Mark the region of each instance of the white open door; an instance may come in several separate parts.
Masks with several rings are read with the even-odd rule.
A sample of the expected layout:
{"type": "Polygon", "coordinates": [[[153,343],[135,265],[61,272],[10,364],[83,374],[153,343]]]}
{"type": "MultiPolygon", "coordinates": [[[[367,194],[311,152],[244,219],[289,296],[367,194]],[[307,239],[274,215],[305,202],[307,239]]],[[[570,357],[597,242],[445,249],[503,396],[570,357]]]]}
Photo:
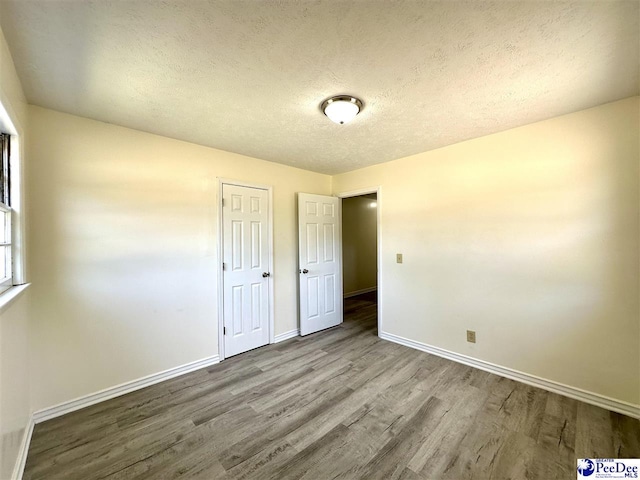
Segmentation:
{"type": "Polygon", "coordinates": [[[228,357],[269,344],[269,299],[270,263],[268,205],[268,191],[263,189],[223,184],[223,295],[224,355],[228,357]]]}
{"type": "Polygon", "coordinates": [[[299,258],[300,332],[302,336],[338,325],[343,322],[341,250],[340,198],[302,193],[298,193],[299,258]]]}

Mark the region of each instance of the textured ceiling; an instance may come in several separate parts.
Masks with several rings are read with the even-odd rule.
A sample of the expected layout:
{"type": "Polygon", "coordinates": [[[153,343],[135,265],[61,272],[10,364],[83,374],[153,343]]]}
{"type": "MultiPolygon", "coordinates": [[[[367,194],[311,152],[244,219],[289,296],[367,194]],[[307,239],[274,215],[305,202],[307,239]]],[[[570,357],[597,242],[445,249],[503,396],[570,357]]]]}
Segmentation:
{"type": "Polygon", "coordinates": [[[60,1],[0,0],[1,24],[29,102],[44,107],[324,173],[338,173],[406,156],[634,95],[639,94],[639,1],[407,1],[158,1],[60,1]],[[363,112],[351,123],[340,127],[319,113],[319,104],[328,96],[344,93],[356,95],[366,103],[363,112]]]}

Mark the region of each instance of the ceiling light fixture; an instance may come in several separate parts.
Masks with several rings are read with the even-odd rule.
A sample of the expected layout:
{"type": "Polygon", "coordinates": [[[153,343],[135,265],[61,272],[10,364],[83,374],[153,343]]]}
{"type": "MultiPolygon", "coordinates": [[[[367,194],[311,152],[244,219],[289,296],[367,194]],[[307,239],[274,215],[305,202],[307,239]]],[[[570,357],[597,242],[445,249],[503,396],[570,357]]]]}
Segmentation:
{"type": "Polygon", "coordinates": [[[338,124],[344,124],[354,119],[358,113],[363,109],[363,102],[356,97],[345,95],[341,95],[332,97],[324,101],[321,106],[321,110],[329,119],[338,124]]]}

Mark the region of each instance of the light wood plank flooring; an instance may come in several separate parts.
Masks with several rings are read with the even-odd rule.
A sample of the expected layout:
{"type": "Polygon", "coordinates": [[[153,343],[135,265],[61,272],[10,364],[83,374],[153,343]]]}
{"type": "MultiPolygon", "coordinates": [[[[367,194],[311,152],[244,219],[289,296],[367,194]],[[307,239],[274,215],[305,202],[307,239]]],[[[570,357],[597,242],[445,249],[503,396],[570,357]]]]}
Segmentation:
{"type": "Polygon", "coordinates": [[[243,354],[216,365],[41,424],[35,427],[24,479],[162,479],[185,478],[212,479],[456,479],[576,479],[576,457],[640,457],[640,421],[379,339],[375,334],[375,293],[346,300],[344,325],[304,338],[298,338],[243,354]]]}

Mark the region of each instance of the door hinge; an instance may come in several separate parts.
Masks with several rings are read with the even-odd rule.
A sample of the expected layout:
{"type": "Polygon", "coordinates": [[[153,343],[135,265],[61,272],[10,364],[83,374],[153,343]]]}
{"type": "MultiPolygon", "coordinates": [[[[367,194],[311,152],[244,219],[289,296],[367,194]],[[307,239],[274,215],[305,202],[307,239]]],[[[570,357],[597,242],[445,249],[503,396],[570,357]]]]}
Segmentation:
{"type": "Polygon", "coordinates": [[[223,335],[226,335],[226,327],[223,327],[223,335]]]}
{"type": "Polygon", "coordinates": [[[226,269],[226,263],[223,262],[222,266],[222,270],[225,271],[226,269]]]}
{"type": "Polygon", "coordinates": [[[222,207],[226,206],[225,205],[225,200],[226,199],[222,198],[222,207]]]}

